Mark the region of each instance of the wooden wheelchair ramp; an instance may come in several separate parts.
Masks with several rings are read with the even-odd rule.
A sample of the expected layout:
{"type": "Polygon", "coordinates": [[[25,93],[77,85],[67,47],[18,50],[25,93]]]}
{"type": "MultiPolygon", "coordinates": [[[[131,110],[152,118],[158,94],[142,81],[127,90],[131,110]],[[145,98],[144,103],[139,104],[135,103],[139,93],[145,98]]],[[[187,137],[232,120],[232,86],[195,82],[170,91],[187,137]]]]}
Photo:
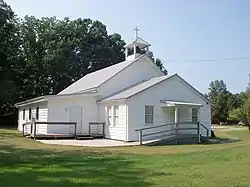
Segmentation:
{"type": "Polygon", "coordinates": [[[190,144],[205,143],[209,141],[209,130],[205,126],[198,122],[197,124],[191,122],[187,122],[185,123],[180,123],[178,124],[174,123],[167,124],[163,125],[148,127],[140,129],[136,129],[136,132],[138,132],[139,138],[139,145],[167,145],[186,144],[190,144]],[[190,124],[191,127],[187,126],[187,127],[180,126],[179,124],[185,124],[190,124]],[[206,131],[206,136],[202,135],[201,130],[202,129],[206,131]]]}

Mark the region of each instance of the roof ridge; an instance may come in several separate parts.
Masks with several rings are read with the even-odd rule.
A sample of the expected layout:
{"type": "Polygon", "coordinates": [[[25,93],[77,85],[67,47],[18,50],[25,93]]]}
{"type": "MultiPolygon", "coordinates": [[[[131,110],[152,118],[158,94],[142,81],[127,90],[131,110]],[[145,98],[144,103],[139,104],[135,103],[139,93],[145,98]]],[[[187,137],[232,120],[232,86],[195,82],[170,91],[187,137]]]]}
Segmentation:
{"type": "Polygon", "coordinates": [[[97,88],[107,81],[126,68],[130,65],[137,61],[146,55],[147,54],[143,54],[132,60],[126,60],[107,67],[87,74],[76,81],[57,94],[57,95],[74,93],[83,91],[84,90],[93,88],[97,88]],[[87,80],[90,79],[92,80],[87,80]]]}
{"type": "Polygon", "coordinates": [[[122,89],[112,94],[111,94],[108,96],[104,98],[100,99],[100,101],[108,98],[123,92],[130,89],[131,88],[132,88],[143,83],[149,81],[147,80],[144,80],[140,81],[136,83],[122,89]]]}
{"type": "Polygon", "coordinates": [[[137,41],[137,42],[141,42],[139,41],[140,39],[141,41],[150,45],[149,42],[147,42],[147,41],[138,36],[135,41],[137,41]],[[139,39],[139,40],[138,40],[139,39]]]}
{"type": "Polygon", "coordinates": [[[123,93],[125,92],[129,92],[129,90],[131,91],[132,89],[136,89],[136,87],[147,83],[150,83],[149,85],[142,86],[142,88],[137,88],[139,89],[131,92],[133,93],[126,93],[128,94],[124,96],[120,96],[119,99],[122,99],[129,98],[139,93],[164,81],[167,79],[171,78],[172,77],[177,75],[175,74],[169,76],[168,75],[160,76],[151,78],[143,82],[142,82],[139,84],[132,86],[129,88],[121,92],[115,94],[111,96],[104,98],[101,100],[99,101],[103,101],[107,99],[108,100],[118,100],[115,98],[111,98],[117,96],[118,96],[118,95],[123,93]],[[152,82],[154,80],[156,81],[152,83],[151,84],[150,81],[152,82]]]}

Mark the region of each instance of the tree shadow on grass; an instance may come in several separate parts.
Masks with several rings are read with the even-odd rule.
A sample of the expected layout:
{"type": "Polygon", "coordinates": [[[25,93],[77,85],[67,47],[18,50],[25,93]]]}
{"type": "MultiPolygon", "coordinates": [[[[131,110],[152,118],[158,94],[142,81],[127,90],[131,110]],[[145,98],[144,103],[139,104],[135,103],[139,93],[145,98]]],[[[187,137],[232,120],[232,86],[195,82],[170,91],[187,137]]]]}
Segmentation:
{"type": "Polygon", "coordinates": [[[16,133],[10,133],[6,132],[4,134],[0,134],[0,139],[10,138],[14,138],[21,137],[23,136],[19,133],[14,134],[16,133]]]}
{"type": "Polygon", "coordinates": [[[238,142],[243,140],[238,139],[226,138],[217,137],[215,138],[210,139],[210,142],[207,144],[224,144],[238,142]]]}
{"type": "Polygon", "coordinates": [[[69,151],[60,152],[43,150],[35,150],[15,148],[11,146],[6,146],[0,145],[0,176],[1,186],[8,187],[16,186],[23,187],[30,186],[34,187],[38,186],[55,187],[85,186],[104,187],[118,186],[121,187],[146,187],[150,185],[148,182],[144,181],[142,177],[145,171],[135,166],[135,163],[131,157],[123,157],[116,155],[109,155],[69,151]]]}
{"type": "Polygon", "coordinates": [[[209,141],[205,142],[198,143],[198,138],[191,138],[173,139],[171,140],[165,139],[150,143],[144,146],[160,146],[167,145],[165,146],[172,145],[195,145],[199,144],[203,145],[220,144],[226,144],[238,142],[243,140],[239,139],[227,138],[221,137],[217,137],[213,138],[209,138],[209,141]]]}

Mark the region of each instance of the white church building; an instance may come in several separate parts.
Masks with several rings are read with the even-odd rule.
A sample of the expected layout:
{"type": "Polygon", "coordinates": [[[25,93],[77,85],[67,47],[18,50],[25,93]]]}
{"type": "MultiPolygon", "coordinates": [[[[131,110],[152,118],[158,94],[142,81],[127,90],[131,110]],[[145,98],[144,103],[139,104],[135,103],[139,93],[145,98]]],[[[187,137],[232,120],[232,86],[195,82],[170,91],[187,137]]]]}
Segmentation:
{"type": "MultiPolygon", "coordinates": [[[[126,60],[117,64],[108,67],[88,74],[75,82],[56,95],[48,95],[35,98],[18,103],[15,106],[19,109],[18,116],[18,130],[23,131],[23,124],[28,122],[34,119],[39,122],[77,122],[77,127],[76,132],[79,134],[89,134],[89,122],[101,122],[105,123],[105,138],[117,140],[121,140],[126,142],[133,141],[138,141],[139,138],[137,129],[148,128],[152,135],[151,138],[160,131],[169,133],[169,131],[164,129],[164,124],[174,124],[174,128],[182,128],[183,133],[188,133],[189,128],[195,127],[198,121],[206,128],[199,130],[201,134],[206,134],[205,129],[210,133],[211,127],[211,106],[207,98],[177,74],[167,75],[147,56],[150,44],[141,38],[136,34],[134,40],[125,45],[125,52],[126,60]],[[150,128],[156,126],[160,128],[150,128]]],[[[65,134],[72,133],[71,127],[64,125],[52,126],[54,125],[44,124],[39,124],[36,129],[36,134],[65,134]]]]}

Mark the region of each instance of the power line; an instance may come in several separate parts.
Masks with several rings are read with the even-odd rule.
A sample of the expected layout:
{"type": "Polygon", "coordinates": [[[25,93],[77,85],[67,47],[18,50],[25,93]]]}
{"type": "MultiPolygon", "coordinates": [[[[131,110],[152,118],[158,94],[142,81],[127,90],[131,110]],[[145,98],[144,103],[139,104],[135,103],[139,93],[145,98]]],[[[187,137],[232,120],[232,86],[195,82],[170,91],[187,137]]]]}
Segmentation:
{"type": "Polygon", "coordinates": [[[247,60],[247,62],[249,62],[248,60],[250,60],[250,57],[248,56],[243,56],[241,57],[231,57],[227,58],[215,59],[192,59],[194,60],[190,59],[171,59],[165,60],[167,59],[161,59],[162,62],[171,63],[180,63],[195,62],[217,62],[230,61],[234,61],[247,60]]]}
{"type": "MultiPolygon", "coordinates": [[[[199,62],[204,63],[209,63],[218,62],[231,61],[235,61],[248,62],[250,65],[250,56],[244,56],[240,57],[233,57],[217,59],[166,59],[158,58],[162,61],[160,62],[171,63],[201,63],[199,62]]],[[[110,58],[109,57],[103,58],[93,58],[94,57],[86,59],[90,61],[103,60],[110,60],[110,58]]],[[[69,56],[68,58],[70,58],[69,56]]]]}

